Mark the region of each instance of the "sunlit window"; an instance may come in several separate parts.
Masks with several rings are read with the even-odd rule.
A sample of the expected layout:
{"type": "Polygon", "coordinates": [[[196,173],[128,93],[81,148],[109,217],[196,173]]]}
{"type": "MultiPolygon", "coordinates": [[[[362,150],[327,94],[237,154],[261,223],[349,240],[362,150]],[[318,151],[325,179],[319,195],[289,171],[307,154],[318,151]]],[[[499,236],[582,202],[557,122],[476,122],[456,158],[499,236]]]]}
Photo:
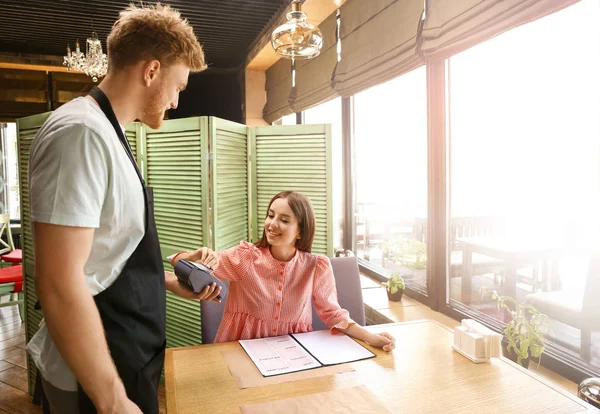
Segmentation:
{"type": "Polygon", "coordinates": [[[296,125],[296,119],[297,121],[296,115],[295,113],[291,113],[293,114],[286,115],[282,117],[278,120],[273,123],[273,125],[296,125]]]}
{"type": "Polygon", "coordinates": [[[17,147],[17,135],[15,123],[8,123],[0,126],[2,134],[2,152],[1,156],[2,166],[1,170],[3,175],[0,178],[2,190],[2,200],[1,213],[10,213],[10,218],[15,219],[20,218],[20,204],[19,191],[17,157],[18,152],[17,147]]]}
{"type": "Polygon", "coordinates": [[[426,72],[423,67],[384,84],[371,88],[354,96],[356,200],[356,251],[358,256],[383,269],[389,274],[398,273],[410,284],[426,288],[426,266],[425,235],[427,212],[427,169],[426,72]]]}
{"type": "Polygon", "coordinates": [[[521,303],[532,303],[550,316],[554,342],[600,367],[600,335],[593,336],[592,315],[587,313],[589,297],[600,295],[600,269],[588,269],[592,252],[600,243],[600,78],[600,3],[596,0],[581,2],[555,14],[515,29],[449,59],[451,192],[450,203],[449,300],[451,304],[462,304],[500,320],[505,320],[505,314],[479,295],[480,288],[486,286],[517,299],[521,303]],[[579,312],[566,318],[565,305],[579,312]]]}

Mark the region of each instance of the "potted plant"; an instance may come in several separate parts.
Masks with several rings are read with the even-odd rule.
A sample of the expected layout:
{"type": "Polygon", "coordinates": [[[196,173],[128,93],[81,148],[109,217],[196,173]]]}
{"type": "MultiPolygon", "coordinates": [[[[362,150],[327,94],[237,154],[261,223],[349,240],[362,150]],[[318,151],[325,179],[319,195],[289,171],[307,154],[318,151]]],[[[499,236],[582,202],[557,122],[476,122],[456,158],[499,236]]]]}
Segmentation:
{"type": "Polygon", "coordinates": [[[548,316],[536,310],[533,306],[529,305],[520,304],[513,298],[509,296],[499,296],[495,290],[491,290],[487,287],[481,287],[480,292],[483,299],[486,295],[491,294],[492,299],[496,301],[498,309],[503,309],[510,314],[511,318],[504,330],[504,339],[502,343],[504,356],[527,369],[531,358],[537,358],[539,363],[542,354],[544,350],[544,333],[549,333],[548,324],[548,316]]]}
{"type": "Polygon", "coordinates": [[[401,301],[405,285],[403,278],[401,277],[399,273],[395,273],[390,277],[388,281],[380,284],[386,287],[388,299],[391,301],[401,301]]]}

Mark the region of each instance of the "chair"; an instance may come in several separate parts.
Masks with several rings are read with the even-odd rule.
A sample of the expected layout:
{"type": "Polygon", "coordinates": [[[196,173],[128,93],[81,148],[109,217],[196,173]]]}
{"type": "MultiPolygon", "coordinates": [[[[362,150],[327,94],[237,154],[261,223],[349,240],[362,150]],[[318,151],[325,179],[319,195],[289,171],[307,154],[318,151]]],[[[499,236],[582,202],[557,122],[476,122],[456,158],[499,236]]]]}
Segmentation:
{"type": "Polygon", "coordinates": [[[11,297],[8,302],[0,303],[0,307],[12,306],[13,305],[18,305],[19,314],[22,322],[23,321],[24,309],[24,301],[22,289],[23,285],[23,269],[22,265],[17,265],[0,269],[0,298],[10,294],[11,297]],[[13,294],[17,298],[13,299],[13,294]]]}
{"type": "MultiPolygon", "coordinates": [[[[209,344],[214,343],[215,338],[223,316],[225,304],[225,300],[221,302],[207,301],[201,301],[201,324],[202,344],[209,344]]],[[[229,290],[229,281],[223,281],[224,286],[229,290]]]]}
{"type": "MultiPolygon", "coordinates": [[[[332,265],[338,297],[338,301],[341,307],[347,310],[354,321],[361,326],[365,326],[366,322],[360,277],[357,258],[355,257],[337,257],[330,259],[332,265]]],[[[313,303],[312,310],[312,326],[313,330],[324,330],[328,329],[324,322],[320,320],[313,303]]]]}
{"type": "Polygon", "coordinates": [[[7,212],[6,214],[0,214],[0,260],[12,263],[12,266],[16,266],[22,263],[22,249],[15,249],[10,226],[10,216],[7,212]],[[6,230],[6,242],[1,238],[6,230]]]}
{"type": "Polygon", "coordinates": [[[530,294],[526,296],[526,302],[532,305],[539,311],[544,313],[554,320],[564,323],[579,329],[581,333],[580,352],[581,358],[589,362],[591,358],[591,332],[600,330],[600,304],[597,299],[600,294],[600,254],[596,254],[590,260],[588,273],[583,298],[574,296],[562,291],[539,292],[530,294]]]}

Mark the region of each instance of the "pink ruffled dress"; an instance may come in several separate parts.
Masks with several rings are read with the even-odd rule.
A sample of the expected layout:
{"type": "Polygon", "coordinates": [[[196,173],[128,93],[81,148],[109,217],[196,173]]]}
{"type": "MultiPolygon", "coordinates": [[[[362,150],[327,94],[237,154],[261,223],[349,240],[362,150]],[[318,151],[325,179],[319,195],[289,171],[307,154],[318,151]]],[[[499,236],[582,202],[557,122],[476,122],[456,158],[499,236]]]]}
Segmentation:
{"type": "Polygon", "coordinates": [[[312,315],[311,298],[313,298],[318,315],[330,329],[345,329],[353,322],[350,318],[348,312],[339,306],[333,273],[329,259],[324,256],[298,251],[290,261],[282,262],[274,259],[268,248],[259,248],[250,243],[242,241],[239,246],[220,252],[220,266],[214,273],[219,279],[231,281],[223,318],[214,342],[225,342],[243,339],[251,339],[312,331],[312,315]]]}

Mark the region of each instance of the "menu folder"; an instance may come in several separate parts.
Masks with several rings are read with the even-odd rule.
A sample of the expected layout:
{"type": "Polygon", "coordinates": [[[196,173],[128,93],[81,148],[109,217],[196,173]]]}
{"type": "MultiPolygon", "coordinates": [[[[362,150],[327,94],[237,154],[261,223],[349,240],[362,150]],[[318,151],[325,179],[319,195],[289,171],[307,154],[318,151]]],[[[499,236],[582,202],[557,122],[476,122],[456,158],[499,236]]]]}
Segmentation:
{"type": "Polygon", "coordinates": [[[348,336],[342,333],[333,334],[329,331],[325,330],[256,339],[238,341],[246,353],[264,377],[284,374],[327,366],[352,362],[375,357],[375,354],[348,336]]]}

